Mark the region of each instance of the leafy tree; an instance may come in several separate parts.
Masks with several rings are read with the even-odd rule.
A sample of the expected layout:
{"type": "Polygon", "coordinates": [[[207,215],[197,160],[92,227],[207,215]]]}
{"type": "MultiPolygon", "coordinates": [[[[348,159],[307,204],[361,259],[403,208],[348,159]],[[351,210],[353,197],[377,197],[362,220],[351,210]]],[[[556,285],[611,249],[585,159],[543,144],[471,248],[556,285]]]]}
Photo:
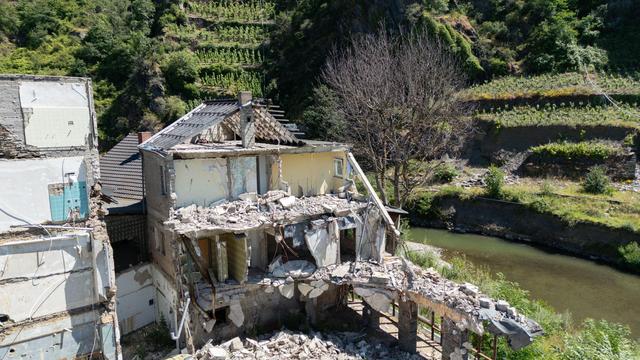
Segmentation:
{"type": "MultiPolygon", "coordinates": [[[[12,2],[0,2],[0,34],[1,35],[7,38],[14,37],[19,27],[19,19],[17,10],[12,2]]],[[[0,35],[0,41],[2,43],[2,38],[0,35]]]]}
{"type": "Polygon", "coordinates": [[[185,50],[179,52],[173,53],[169,56],[162,68],[170,93],[175,94],[185,94],[187,98],[195,98],[197,95],[197,90],[192,86],[198,77],[197,57],[190,51],[185,50]]]}

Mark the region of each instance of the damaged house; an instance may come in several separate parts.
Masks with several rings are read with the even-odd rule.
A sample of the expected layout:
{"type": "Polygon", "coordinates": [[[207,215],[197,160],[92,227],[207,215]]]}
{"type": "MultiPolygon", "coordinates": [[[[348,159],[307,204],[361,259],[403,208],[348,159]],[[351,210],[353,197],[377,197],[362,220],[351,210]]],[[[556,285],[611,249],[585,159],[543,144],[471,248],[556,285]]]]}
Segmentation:
{"type": "Polygon", "coordinates": [[[442,278],[434,272],[424,271],[394,255],[399,234],[388,212],[371,187],[348,147],[343,144],[299,139],[284,127],[246,91],[235,100],[205,102],[140,145],[142,155],[146,197],[148,241],[154,268],[158,307],[179,347],[186,346],[190,353],[209,340],[216,342],[281,326],[288,321],[307,321],[313,325],[331,318],[331,310],[346,301],[346,294],[352,291],[364,299],[366,316],[370,325],[375,327],[382,312],[387,312],[392,304],[399,304],[399,342],[402,350],[416,352],[418,306],[428,307],[443,317],[443,358],[467,358],[468,332],[480,334],[488,332],[508,337],[513,348],[525,347],[540,331],[539,326],[506,304],[486,298],[472,285],[459,285],[442,278]],[[356,177],[363,183],[367,193],[360,194],[356,187],[356,177]]]}
{"type": "Polygon", "coordinates": [[[118,323],[115,308],[115,282],[112,253],[104,223],[99,174],[96,119],[90,79],[77,78],[1,75],[0,81],[0,227],[0,359],[67,359],[93,356],[114,359],[120,359],[118,323]]]}

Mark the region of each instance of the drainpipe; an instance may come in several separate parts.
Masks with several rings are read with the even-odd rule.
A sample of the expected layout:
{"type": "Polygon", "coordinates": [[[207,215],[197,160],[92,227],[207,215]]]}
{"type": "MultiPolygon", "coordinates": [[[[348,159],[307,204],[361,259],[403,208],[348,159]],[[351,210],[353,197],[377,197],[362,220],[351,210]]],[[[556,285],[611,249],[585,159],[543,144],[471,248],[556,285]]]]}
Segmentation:
{"type": "MultiPolygon", "coordinates": [[[[186,295],[187,299],[186,303],[182,312],[182,317],[179,325],[177,335],[173,332],[171,332],[171,338],[176,341],[176,348],[179,352],[180,350],[180,346],[179,341],[184,324],[186,318],[188,313],[188,308],[190,304],[190,297],[187,291],[186,295]]],[[[177,317],[176,320],[177,322],[177,317]]]]}

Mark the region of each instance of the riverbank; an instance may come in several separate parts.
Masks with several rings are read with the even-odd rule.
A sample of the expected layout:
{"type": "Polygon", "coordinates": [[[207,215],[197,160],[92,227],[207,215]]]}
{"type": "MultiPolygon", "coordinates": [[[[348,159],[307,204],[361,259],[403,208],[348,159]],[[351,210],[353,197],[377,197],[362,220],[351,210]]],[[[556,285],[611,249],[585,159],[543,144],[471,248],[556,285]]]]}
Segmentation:
{"type": "Polygon", "coordinates": [[[537,189],[530,186],[512,186],[505,189],[501,198],[488,198],[481,188],[442,187],[436,192],[424,192],[415,198],[410,207],[409,219],[413,226],[427,227],[474,233],[524,242],[589,259],[599,261],[633,273],[640,273],[640,208],[640,203],[637,194],[624,194],[614,197],[577,195],[569,186],[561,189],[564,193],[553,192],[548,189],[537,189]]]}
{"type": "Polygon", "coordinates": [[[501,272],[506,280],[518,283],[520,287],[528,291],[531,298],[544,301],[560,313],[571,313],[573,322],[579,323],[588,318],[602,319],[627,325],[631,327],[633,338],[640,338],[640,319],[637,315],[637,303],[640,298],[640,277],[617,270],[609,266],[597,264],[592,261],[566,255],[544,251],[529,245],[481,235],[453,233],[445,230],[412,227],[407,232],[410,243],[409,250],[426,252],[435,247],[444,261],[450,261],[461,256],[479,268],[486,269],[493,275],[501,272]],[[427,244],[421,249],[417,244],[427,244]]]}
{"type": "Polygon", "coordinates": [[[407,251],[406,256],[414,263],[425,268],[432,267],[449,279],[476,284],[485,293],[496,298],[505,300],[524,314],[533,319],[543,327],[545,334],[535,339],[531,345],[518,351],[509,350],[508,346],[502,339],[498,343],[498,359],[547,359],[551,360],[596,359],[637,359],[640,355],[640,346],[637,341],[632,340],[635,336],[631,334],[627,326],[601,320],[586,320],[582,322],[573,322],[570,315],[558,313],[543,301],[537,300],[523,287],[499,274],[492,274],[486,267],[476,265],[467,259],[458,256],[446,257],[449,263],[445,266],[439,265],[440,260],[437,254],[423,251],[407,251]]]}

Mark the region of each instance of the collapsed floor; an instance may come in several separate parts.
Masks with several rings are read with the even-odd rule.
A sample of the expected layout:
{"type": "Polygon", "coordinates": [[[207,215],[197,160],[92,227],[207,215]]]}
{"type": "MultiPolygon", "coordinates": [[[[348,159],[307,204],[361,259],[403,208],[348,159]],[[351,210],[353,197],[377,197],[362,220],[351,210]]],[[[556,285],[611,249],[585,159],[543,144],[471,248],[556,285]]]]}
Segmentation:
{"type": "Polygon", "coordinates": [[[180,233],[186,233],[201,230],[239,231],[259,228],[266,225],[294,223],[301,220],[311,218],[328,213],[337,216],[344,216],[364,208],[369,204],[367,202],[355,201],[347,198],[334,195],[322,195],[298,198],[289,195],[283,191],[270,191],[264,195],[257,195],[253,193],[242,194],[239,200],[229,202],[223,201],[208,207],[193,205],[177,209],[172,215],[172,219],[166,223],[174,228],[180,233]]]}
{"type": "Polygon", "coordinates": [[[261,336],[256,339],[247,338],[244,342],[237,337],[218,346],[214,346],[208,343],[195,354],[195,358],[200,360],[249,359],[263,359],[267,358],[308,360],[313,359],[332,359],[347,360],[378,359],[417,360],[423,358],[419,355],[406,353],[396,348],[389,347],[380,342],[371,342],[366,333],[346,332],[323,333],[313,332],[308,334],[293,332],[285,330],[261,336]]]}

